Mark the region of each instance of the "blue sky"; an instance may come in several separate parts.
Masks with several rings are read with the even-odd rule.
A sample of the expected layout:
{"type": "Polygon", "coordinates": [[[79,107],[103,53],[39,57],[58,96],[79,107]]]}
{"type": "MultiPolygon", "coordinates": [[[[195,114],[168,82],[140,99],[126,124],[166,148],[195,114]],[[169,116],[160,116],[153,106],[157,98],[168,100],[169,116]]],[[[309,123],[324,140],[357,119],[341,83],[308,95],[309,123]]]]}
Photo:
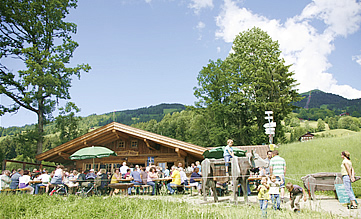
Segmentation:
{"type": "MultiPolygon", "coordinates": [[[[245,0],[241,1],[181,0],[79,0],[77,9],[71,11],[66,20],[78,24],[77,34],[72,37],[79,45],[72,60],[71,66],[82,63],[88,63],[92,68],[91,72],[82,74],[81,79],[73,79],[71,94],[72,99],[81,109],[80,115],[101,114],[114,111],[137,108],[164,103],[180,103],[192,106],[196,100],[193,94],[193,89],[197,84],[197,76],[202,67],[207,65],[210,60],[225,59],[231,50],[232,42],[235,36],[240,32],[256,26],[268,32],[271,37],[279,42],[283,57],[287,64],[293,64],[292,69],[295,73],[295,77],[300,84],[297,89],[301,92],[317,89],[343,96],[350,99],[361,98],[361,2],[354,0],[245,0]]],[[[35,113],[21,109],[17,114],[9,114],[1,117],[0,127],[19,126],[38,122],[35,113]]],[[[1,103],[6,104],[10,101],[2,94],[1,103]]],[[[14,68],[22,66],[11,62],[14,68]]],[[[60,106],[66,103],[61,101],[60,106]]]]}

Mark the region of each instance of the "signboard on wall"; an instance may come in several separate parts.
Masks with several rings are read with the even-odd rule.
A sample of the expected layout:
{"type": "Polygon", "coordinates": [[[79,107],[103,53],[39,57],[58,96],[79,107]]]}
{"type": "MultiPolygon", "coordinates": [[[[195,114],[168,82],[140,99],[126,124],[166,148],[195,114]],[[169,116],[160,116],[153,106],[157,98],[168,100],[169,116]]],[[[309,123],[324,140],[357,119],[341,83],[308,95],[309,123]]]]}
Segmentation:
{"type": "Polygon", "coordinates": [[[148,157],[147,162],[147,166],[151,165],[149,164],[154,164],[154,157],[148,157]]]}

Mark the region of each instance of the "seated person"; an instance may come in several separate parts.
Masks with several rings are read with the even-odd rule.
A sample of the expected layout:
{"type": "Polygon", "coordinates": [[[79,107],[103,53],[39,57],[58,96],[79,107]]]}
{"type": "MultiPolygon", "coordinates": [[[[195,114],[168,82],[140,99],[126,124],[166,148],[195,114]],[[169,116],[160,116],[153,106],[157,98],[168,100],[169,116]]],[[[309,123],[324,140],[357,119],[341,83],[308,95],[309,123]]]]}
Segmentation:
{"type": "Polygon", "coordinates": [[[93,186],[96,178],[97,177],[95,173],[94,174],[94,169],[90,169],[88,173],[86,175],[86,180],[89,182],[87,187],[89,187],[93,186]]]}
{"type": "Polygon", "coordinates": [[[87,183],[86,176],[88,174],[88,170],[86,170],[82,172],[82,173],[78,175],[77,180],[77,182],[81,185],[79,186],[86,187],[87,187],[89,183],[88,181],[87,183]]]}
{"type": "Polygon", "coordinates": [[[94,169],[90,169],[88,173],[86,175],[86,179],[89,180],[94,180],[96,178],[96,174],[94,173],[94,169]]]}
{"type": "Polygon", "coordinates": [[[26,188],[29,192],[31,194],[35,193],[34,192],[34,188],[30,186],[31,177],[31,173],[27,170],[25,170],[23,176],[22,175],[19,179],[19,189],[24,189],[26,188]]]}
{"type": "Polygon", "coordinates": [[[152,191],[151,195],[155,195],[156,187],[155,182],[152,180],[158,178],[158,175],[156,171],[155,167],[151,167],[150,170],[149,174],[148,172],[147,185],[153,186],[151,187],[153,188],[152,191]]]}
{"type": "Polygon", "coordinates": [[[146,167],[142,167],[141,170],[140,175],[142,180],[142,184],[145,185],[147,185],[147,181],[148,175],[146,171],[146,167]]]}
{"type": "Polygon", "coordinates": [[[75,191],[79,184],[77,181],[77,177],[78,173],[76,170],[72,170],[68,176],[68,182],[65,184],[67,185],[69,189],[69,193],[71,194],[75,191]]]}
{"type": "Polygon", "coordinates": [[[191,175],[190,182],[190,184],[189,185],[193,187],[193,186],[196,187],[197,187],[199,193],[201,193],[201,187],[202,189],[201,183],[200,183],[196,181],[195,180],[195,179],[203,177],[199,174],[199,168],[197,167],[195,167],[191,175]]]}
{"type": "Polygon", "coordinates": [[[24,173],[25,172],[21,169],[18,169],[17,172],[14,173],[11,177],[10,189],[17,189],[19,185],[19,179],[24,173]]]}
{"type": "Polygon", "coordinates": [[[36,184],[35,189],[35,194],[38,194],[39,192],[39,188],[42,186],[46,186],[46,188],[45,192],[48,193],[49,189],[49,186],[50,176],[46,170],[45,169],[45,173],[44,171],[40,176],[39,175],[37,179],[42,181],[42,183],[38,184],[36,184]]]}
{"type": "Polygon", "coordinates": [[[10,171],[8,170],[4,170],[2,175],[0,177],[0,193],[1,191],[1,190],[8,189],[9,189],[11,181],[10,176],[10,171]]]}
{"type": "MultiPolygon", "coordinates": [[[[131,182],[135,184],[133,185],[142,185],[142,180],[140,174],[140,172],[135,169],[135,170],[130,173],[130,177],[132,180],[131,182]]],[[[130,196],[131,192],[131,189],[135,188],[133,187],[128,189],[128,193],[130,196]]],[[[139,186],[136,190],[136,194],[139,194],[139,186]]]]}
{"type": "MultiPolygon", "coordinates": [[[[114,174],[112,175],[110,184],[120,183],[119,182],[119,180],[122,179],[122,178],[119,168],[116,168],[114,174]]],[[[113,193],[117,194],[118,192],[119,194],[119,189],[114,189],[114,192],[113,193]]],[[[110,193],[112,194],[112,192],[110,193]]]]}
{"type": "Polygon", "coordinates": [[[101,181],[99,189],[102,191],[102,194],[106,192],[107,187],[109,183],[108,176],[106,173],[106,169],[100,169],[99,174],[99,175],[101,181]]]}
{"type": "Polygon", "coordinates": [[[59,184],[63,184],[63,179],[65,174],[63,170],[64,168],[64,166],[62,165],[58,165],[51,180],[51,184],[55,184],[55,185],[59,184]]]}
{"type": "MultiPolygon", "coordinates": [[[[181,185],[185,185],[184,186],[188,185],[188,179],[185,172],[184,171],[182,167],[179,167],[178,169],[180,173],[181,181],[181,185]]],[[[183,188],[179,188],[178,191],[182,192],[183,190],[183,188]]]]}
{"type": "Polygon", "coordinates": [[[167,187],[170,192],[170,194],[174,194],[175,190],[170,186],[177,186],[181,185],[181,180],[180,173],[177,168],[176,166],[172,166],[172,173],[171,177],[172,179],[171,183],[168,184],[167,187]]]}
{"type": "Polygon", "coordinates": [[[110,182],[111,184],[118,183],[121,178],[122,178],[120,172],[121,171],[117,168],[116,170],[115,168],[115,171],[111,178],[111,182],[110,182]]]}
{"type": "Polygon", "coordinates": [[[126,179],[130,178],[131,170],[132,169],[127,169],[127,171],[123,178],[126,179]]]}

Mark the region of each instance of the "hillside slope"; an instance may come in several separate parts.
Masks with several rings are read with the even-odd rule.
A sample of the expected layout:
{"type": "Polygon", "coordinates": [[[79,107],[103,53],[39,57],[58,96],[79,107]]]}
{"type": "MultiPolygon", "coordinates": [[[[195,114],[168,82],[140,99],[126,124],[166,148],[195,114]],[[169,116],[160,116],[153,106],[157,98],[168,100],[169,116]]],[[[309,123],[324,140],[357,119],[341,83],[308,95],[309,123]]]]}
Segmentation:
{"type": "MultiPolygon", "coordinates": [[[[281,157],[285,158],[287,164],[286,181],[290,181],[302,185],[301,177],[314,173],[321,172],[340,172],[340,166],[342,161],[341,152],[345,150],[349,151],[351,154],[351,160],[357,176],[361,176],[361,152],[360,147],[361,137],[361,133],[355,131],[355,134],[346,135],[346,134],[340,137],[322,138],[316,139],[306,142],[300,142],[282,145],[279,149],[281,157]]],[[[360,180],[352,184],[356,196],[361,197],[361,180],[360,180]]]]}
{"type": "Polygon", "coordinates": [[[339,114],[341,112],[346,112],[353,116],[357,117],[361,117],[361,98],[355,99],[350,100],[338,95],[324,92],[319,90],[314,90],[307,92],[299,94],[304,97],[301,101],[292,104],[298,107],[310,109],[311,108],[326,108],[335,111],[336,114],[339,114]]]}
{"type": "MultiPolygon", "coordinates": [[[[118,111],[103,114],[99,115],[94,114],[84,117],[81,122],[80,127],[85,128],[89,128],[94,127],[103,126],[110,123],[114,121],[127,125],[131,125],[140,122],[146,122],[155,119],[158,123],[166,114],[174,112],[180,112],[186,108],[183,104],[175,103],[169,104],[163,103],[158,105],[140,108],[139,109],[118,111]]],[[[23,131],[31,130],[36,125],[27,125],[20,127],[12,127],[6,128],[0,127],[0,137],[3,136],[13,135],[19,133],[23,131]]],[[[49,134],[54,132],[55,128],[54,122],[51,122],[45,126],[45,133],[49,134]]]]}

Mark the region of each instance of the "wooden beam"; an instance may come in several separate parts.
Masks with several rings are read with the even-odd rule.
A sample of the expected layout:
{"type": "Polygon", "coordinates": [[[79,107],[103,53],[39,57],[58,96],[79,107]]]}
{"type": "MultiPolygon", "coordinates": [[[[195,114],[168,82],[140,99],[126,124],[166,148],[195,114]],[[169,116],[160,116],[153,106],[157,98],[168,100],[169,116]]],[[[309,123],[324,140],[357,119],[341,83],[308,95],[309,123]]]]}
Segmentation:
{"type": "Polygon", "coordinates": [[[127,135],[116,130],[112,130],[112,132],[116,135],[117,139],[123,139],[128,140],[129,139],[129,135],[127,135]]]}
{"type": "Polygon", "coordinates": [[[58,155],[65,159],[66,160],[70,160],[69,156],[70,158],[70,156],[71,155],[63,152],[58,152],[58,155]]]}
{"type": "Polygon", "coordinates": [[[148,141],[147,139],[144,139],[144,141],[149,149],[153,150],[157,150],[152,146],[153,143],[148,141]]]}
{"type": "Polygon", "coordinates": [[[175,152],[179,155],[178,156],[183,158],[187,156],[187,153],[184,151],[178,148],[175,148],[175,152]]]}

